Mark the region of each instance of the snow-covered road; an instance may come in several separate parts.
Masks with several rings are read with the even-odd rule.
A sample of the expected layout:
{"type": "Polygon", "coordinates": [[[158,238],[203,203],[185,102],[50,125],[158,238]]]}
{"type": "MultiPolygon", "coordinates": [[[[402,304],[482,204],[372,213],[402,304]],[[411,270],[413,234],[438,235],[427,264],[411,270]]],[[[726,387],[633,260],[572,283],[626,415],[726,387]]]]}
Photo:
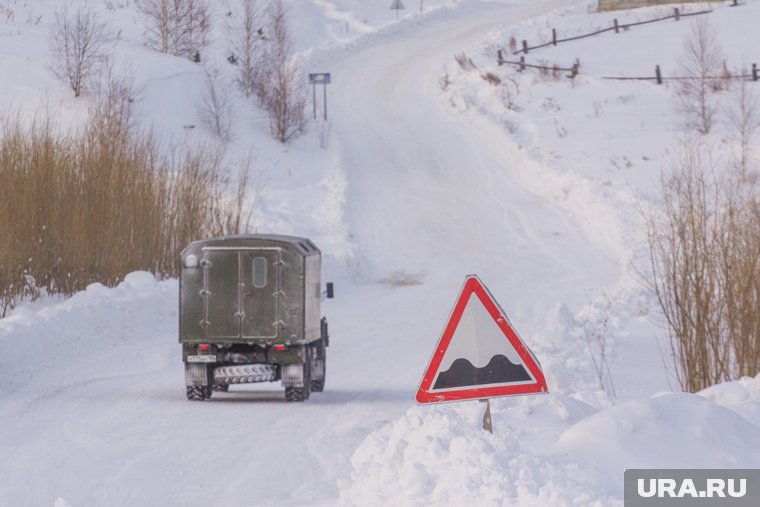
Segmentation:
{"type": "Polygon", "coordinates": [[[465,273],[478,272],[503,304],[524,336],[541,337],[548,313],[563,301],[578,301],[589,277],[595,285],[613,283],[620,273],[616,261],[593,247],[559,209],[526,192],[509,174],[513,166],[533,163],[500,129],[473,115],[458,113],[441,98],[442,64],[504,23],[522,20],[551,9],[557,2],[512,6],[499,3],[474,2],[423,24],[407,23],[404,28],[341,53],[332,62],[331,123],[348,183],[346,218],[360,257],[358,283],[333,270],[337,297],[323,307],[330,320],[332,337],[326,391],[302,405],[286,404],[278,385],[230,393],[200,404],[185,401],[180,349],[176,341],[176,282],[156,283],[139,273],[113,291],[95,287],[66,302],[40,310],[19,311],[0,322],[0,336],[12,335],[16,346],[3,354],[3,384],[0,425],[3,429],[0,505],[52,505],[59,496],[73,505],[316,505],[337,503],[339,480],[349,475],[351,454],[367,434],[410,408],[418,379],[465,273]],[[394,273],[421,282],[412,286],[373,283],[394,273]]]}

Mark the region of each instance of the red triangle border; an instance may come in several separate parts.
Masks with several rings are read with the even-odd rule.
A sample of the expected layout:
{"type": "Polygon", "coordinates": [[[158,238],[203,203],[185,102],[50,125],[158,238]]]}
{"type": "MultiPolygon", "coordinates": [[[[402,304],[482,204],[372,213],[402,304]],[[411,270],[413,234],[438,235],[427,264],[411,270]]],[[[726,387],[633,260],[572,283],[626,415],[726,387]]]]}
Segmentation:
{"type": "Polygon", "coordinates": [[[518,395],[548,393],[545,377],[540,366],[531,352],[512,327],[503,311],[485,286],[476,275],[468,275],[462,288],[446,325],[420,383],[415,399],[420,404],[425,404],[518,395]],[[514,348],[536,382],[528,384],[504,385],[485,387],[465,388],[460,390],[432,393],[430,389],[439,367],[463,314],[468,301],[473,294],[477,297],[514,348]]]}

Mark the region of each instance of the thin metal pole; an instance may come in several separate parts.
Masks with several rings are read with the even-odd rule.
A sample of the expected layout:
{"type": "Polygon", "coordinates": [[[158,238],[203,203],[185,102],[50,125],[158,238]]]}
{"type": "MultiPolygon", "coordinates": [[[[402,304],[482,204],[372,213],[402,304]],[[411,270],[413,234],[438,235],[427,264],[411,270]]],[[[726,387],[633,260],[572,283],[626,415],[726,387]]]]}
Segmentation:
{"type": "Polygon", "coordinates": [[[312,81],[313,95],[313,119],[316,120],[316,83],[312,81]]]}
{"type": "Polygon", "coordinates": [[[483,418],[483,429],[489,433],[493,433],[491,413],[490,406],[490,399],[481,400],[483,399],[479,400],[486,403],[486,409],[483,418]]]}
{"type": "Polygon", "coordinates": [[[324,121],[327,121],[327,100],[326,87],[326,83],[324,83],[323,86],[323,92],[324,112],[324,121]]]}

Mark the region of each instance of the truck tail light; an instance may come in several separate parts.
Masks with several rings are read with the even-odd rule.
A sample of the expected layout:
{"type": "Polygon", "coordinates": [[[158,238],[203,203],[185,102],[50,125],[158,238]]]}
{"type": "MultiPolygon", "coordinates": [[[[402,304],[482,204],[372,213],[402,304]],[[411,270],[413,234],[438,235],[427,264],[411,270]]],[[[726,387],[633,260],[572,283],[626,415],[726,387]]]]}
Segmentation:
{"type": "Polygon", "coordinates": [[[209,351],[210,347],[210,345],[208,344],[200,344],[198,348],[200,352],[205,352],[209,351]]]}
{"type": "Polygon", "coordinates": [[[279,344],[275,345],[274,346],[274,350],[277,351],[284,351],[285,349],[285,345],[279,344]]]}

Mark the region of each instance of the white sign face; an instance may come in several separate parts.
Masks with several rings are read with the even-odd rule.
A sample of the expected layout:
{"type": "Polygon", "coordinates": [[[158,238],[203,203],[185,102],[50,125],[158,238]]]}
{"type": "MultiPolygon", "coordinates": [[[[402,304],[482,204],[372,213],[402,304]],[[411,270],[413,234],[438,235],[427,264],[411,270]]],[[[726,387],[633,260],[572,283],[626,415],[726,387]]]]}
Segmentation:
{"type": "Polygon", "coordinates": [[[548,392],[542,370],[535,358],[511,326],[504,313],[479,279],[473,275],[467,277],[451,315],[423,377],[416,398],[419,403],[428,403],[548,392]]]}
{"type": "Polygon", "coordinates": [[[535,383],[535,379],[531,374],[515,349],[477,296],[473,292],[467,300],[464,311],[441,362],[431,392],[484,385],[510,385],[535,383]]]}
{"type": "Polygon", "coordinates": [[[309,78],[310,84],[331,84],[331,73],[310,73],[309,78]]]}

